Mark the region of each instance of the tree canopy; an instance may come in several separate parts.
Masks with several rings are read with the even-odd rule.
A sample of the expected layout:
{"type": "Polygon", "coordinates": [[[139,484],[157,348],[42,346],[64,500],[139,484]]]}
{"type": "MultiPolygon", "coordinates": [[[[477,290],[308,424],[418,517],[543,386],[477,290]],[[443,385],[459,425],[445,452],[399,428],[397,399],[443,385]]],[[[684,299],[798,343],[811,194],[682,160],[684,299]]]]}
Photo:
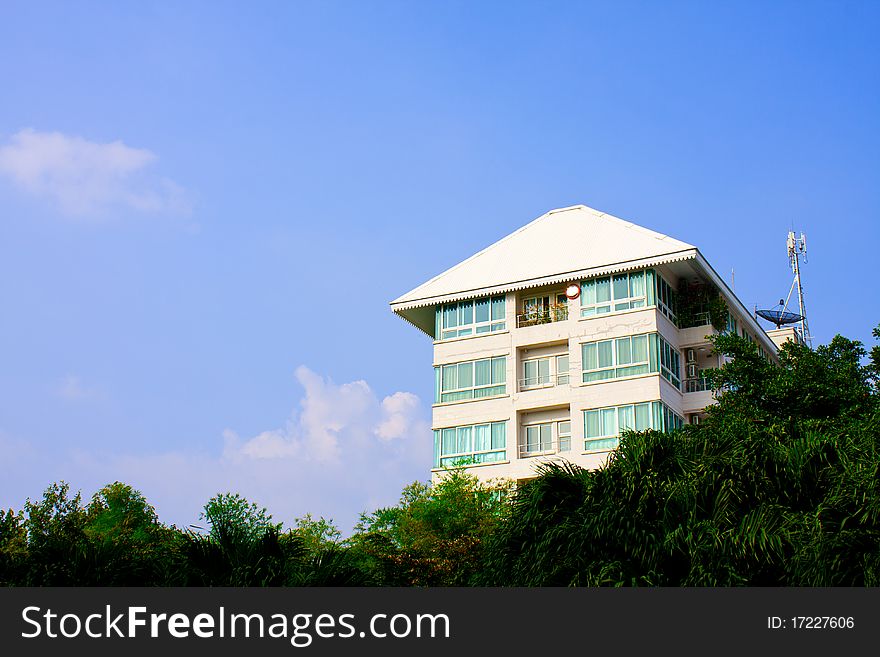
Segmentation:
{"type": "Polygon", "coordinates": [[[332,520],[305,515],[286,526],[274,520],[268,510],[234,492],[215,495],[203,508],[206,529],[164,526],[142,493],[119,481],[103,487],[87,503],[64,482],[52,483],[38,501],[27,500],[20,511],[0,511],[0,585],[144,585],[279,586],[336,585],[421,586],[474,585],[529,586],[780,586],[878,586],[880,577],[880,345],[870,348],[840,336],[814,350],[788,342],[773,363],[743,338],[721,333],[713,339],[714,349],[727,357],[724,365],[708,375],[717,397],[704,422],[671,432],[628,432],[603,469],[587,471],[566,463],[547,463],[539,476],[513,490],[508,483],[486,484],[460,470],[450,470],[432,484],[416,482],[405,488],[397,505],[363,513],[354,533],[345,539],[332,520]]]}

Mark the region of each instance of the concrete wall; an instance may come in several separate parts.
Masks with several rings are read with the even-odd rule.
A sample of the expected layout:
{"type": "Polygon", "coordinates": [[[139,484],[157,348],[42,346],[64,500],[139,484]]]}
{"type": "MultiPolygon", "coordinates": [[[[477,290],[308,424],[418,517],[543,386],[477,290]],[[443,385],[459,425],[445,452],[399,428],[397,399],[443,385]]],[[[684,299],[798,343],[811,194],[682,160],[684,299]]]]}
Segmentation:
{"type": "MultiPolygon", "coordinates": [[[[584,410],[660,400],[684,418],[711,403],[711,393],[682,393],[656,373],[600,382],[582,383],[581,343],[657,331],[676,348],[687,345],[704,348],[704,353],[709,354],[705,337],[711,326],[680,331],[661,313],[653,307],[581,319],[579,299],[570,302],[568,320],[516,328],[517,314],[521,313],[521,299],[534,291],[506,295],[506,330],[498,333],[452,339],[435,343],[434,364],[438,365],[503,355],[507,357],[507,394],[495,398],[434,404],[432,425],[436,429],[496,421],[507,421],[507,460],[502,463],[473,465],[467,469],[483,480],[502,478],[518,480],[535,476],[536,466],[543,462],[565,459],[587,468],[602,467],[610,452],[584,452],[584,410]],[[523,422],[542,420],[571,419],[571,450],[562,454],[518,458],[523,422]],[[527,359],[564,354],[568,352],[570,365],[569,384],[521,390],[518,384],[523,377],[522,362],[527,359]]],[[[547,294],[555,293],[556,288],[548,288],[547,294]]]]}

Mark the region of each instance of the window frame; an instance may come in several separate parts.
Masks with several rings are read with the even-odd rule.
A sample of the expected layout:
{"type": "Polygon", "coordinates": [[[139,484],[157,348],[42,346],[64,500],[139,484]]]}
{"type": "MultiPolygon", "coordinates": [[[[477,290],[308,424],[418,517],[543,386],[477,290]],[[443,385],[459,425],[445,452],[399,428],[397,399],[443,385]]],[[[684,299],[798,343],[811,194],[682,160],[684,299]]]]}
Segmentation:
{"type": "Polygon", "coordinates": [[[507,395],[507,355],[444,364],[435,366],[435,403],[449,403],[478,400],[507,395]],[[477,363],[488,363],[489,383],[476,385],[477,363]],[[470,385],[462,386],[458,379],[462,366],[470,366],[470,385]],[[444,389],[445,381],[445,373],[455,367],[455,388],[444,389]],[[477,395],[477,391],[485,391],[503,387],[503,389],[492,394],[477,395]],[[496,364],[499,360],[504,362],[498,370],[502,375],[502,379],[496,380],[496,364]],[[470,392],[469,396],[457,396],[470,392]]]}
{"type": "Polygon", "coordinates": [[[580,317],[585,319],[634,310],[639,310],[647,308],[655,304],[650,302],[653,295],[649,294],[648,285],[651,278],[651,285],[655,284],[653,279],[656,274],[648,275],[649,269],[640,269],[626,272],[588,278],[581,281],[581,304],[580,317]],[[619,298],[614,295],[617,281],[625,276],[628,296],[619,298]],[[608,285],[608,300],[598,300],[598,285],[606,281],[608,285]],[[642,290],[640,294],[634,294],[634,284],[632,279],[640,275],[642,290]],[[596,293],[590,294],[589,285],[596,286],[596,293]],[[588,298],[596,299],[587,303],[588,298]]]}
{"type": "Polygon", "coordinates": [[[523,376],[520,390],[528,390],[549,387],[553,384],[554,375],[551,366],[551,362],[555,361],[555,357],[547,355],[522,360],[522,372],[523,376]],[[527,366],[534,362],[537,366],[537,374],[534,383],[529,383],[530,378],[527,373],[527,366]],[[541,374],[541,363],[546,361],[546,368],[547,372],[546,377],[541,374]]]}
{"type": "Polygon", "coordinates": [[[506,295],[491,295],[442,304],[438,304],[435,313],[435,342],[489,334],[506,330],[506,295]],[[484,302],[488,304],[488,320],[477,321],[478,304],[484,302]],[[450,313],[455,315],[455,325],[447,325],[447,320],[450,313]],[[469,311],[470,319],[469,323],[462,321],[469,311]],[[495,312],[500,307],[501,313],[495,312]]]}
{"type": "Polygon", "coordinates": [[[508,461],[507,452],[507,420],[493,421],[433,429],[434,441],[433,470],[462,466],[499,463],[508,461]],[[470,441],[468,450],[444,453],[443,449],[444,433],[451,431],[455,433],[456,448],[458,444],[458,433],[470,430],[470,441]],[[485,427],[488,434],[489,448],[476,450],[476,436],[478,427],[485,427]],[[502,430],[501,446],[496,446],[496,430],[499,426],[502,430]]]}
{"type": "Polygon", "coordinates": [[[641,376],[652,373],[651,368],[651,341],[649,337],[652,333],[644,333],[581,343],[582,361],[582,383],[591,383],[623,378],[631,376],[641,376]],[[645,360],[632,361],[634,351],[633,346],[633,339],[644,339],[645,360]],[[611,365],[602,366],[600,356],[600,345],[611,343],[611,365]],[[596,352],[595,356],[596,368],[587,368],[587,356],[588,348],[595,345],[596,352]],[[626,340],[630,356],[629,362],[623,363],[620,358],[620,347],[626,340]],[[647,369],[643,371],[619,373],[619,370],[629,370],[643,366],[647,369]],[[598,373],[612,373],[608,376],[590,377],[598,373]]]}
{"type": "Polygon", "coordinates": [[[684,418],[673,411],[663,400],[650,400],[627,404],[587,409],[583,409],[584,437],[584,453],[593,453],[611,451],[619,446],[619,439],[622,432],[628,430],[642,431],[651,430],[667,432],[684,426],[684,418]],[[589,414],[594,414],[599,420],[602,433],[591,437],[588,428],[588,422],[589,414]],[[638,414],[637,407],[642,407],[641,411],[648,414],[646,427],[640,429],[638,425],[638,414]],[[627,411],[631,411],[632,421],[632,427],[621,427],[621,418],[627,411]],[[613,418],[613,434],[605,426],[605,418],[613,418]]]}
{"type": "Polygon", "coordinates": [[[518,458],[529,458],[571,451],[571,419],[549,419],[547,420],[533,421],[522,424],[518,444],[518,458]],[[546,449],[542,433],[545,428],[549,431],[549,445],[546,449]],[[529,430],[538,430],[537,442],[529,440],[529,430]],[[567,433],[560,433],[561,426],[565,424],[569,425],[567,433]],[[567,439],[566,447],[562,447],[562,439],[567,439]]]}

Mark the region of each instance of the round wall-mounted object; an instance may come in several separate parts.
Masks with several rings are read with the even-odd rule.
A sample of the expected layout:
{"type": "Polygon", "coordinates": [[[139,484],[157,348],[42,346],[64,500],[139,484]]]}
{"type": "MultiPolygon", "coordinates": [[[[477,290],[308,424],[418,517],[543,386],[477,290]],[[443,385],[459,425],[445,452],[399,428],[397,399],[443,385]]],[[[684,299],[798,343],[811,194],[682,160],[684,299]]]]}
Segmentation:
{"type": "Polygon", "coordinates": [[[571,284],[566,289],[566,295],[568,299],[572,300],[577,298],[580,294],[580,286],[575,284],[571,284]]]}

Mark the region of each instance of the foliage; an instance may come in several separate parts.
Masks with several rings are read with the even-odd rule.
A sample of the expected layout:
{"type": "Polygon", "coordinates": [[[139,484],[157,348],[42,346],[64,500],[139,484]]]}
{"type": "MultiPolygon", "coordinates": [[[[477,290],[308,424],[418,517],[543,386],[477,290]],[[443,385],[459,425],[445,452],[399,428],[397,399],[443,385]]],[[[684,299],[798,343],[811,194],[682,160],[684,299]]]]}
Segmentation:
{"type": "Polygon", "coordinates": [[[417,482],[405,487],[398,505],[362,515],[353,542],[354,548],[364,555],[366,566],[377,583],[400,586],[467,585],[480,569],[482,542],[496,529],[505,505],[500,487],[482,484],[473,476],[456,469],[448,472],[434,485],[417,482]]]}
{"type": "Polygon", "coordinates": [[[210,526],[211,535],[218,540],[223,536],[233,533],[237,536],[242,535],[251,538],[260,538],[269,530],[280,531],[282,525],[272,522],[272,517],[266,509],[248,501],[241,494],[224,493],[213,496],[205,506],[200,518],[207,520],[210,526]]]}
{"type": "Polygon", "coordinates": [[[489,540],[480,583],[524,586],[547,585],[706,585],[873,586],[880,584],[880,414],[870,366],[860,365],[865,352],[860,344],[838,336],[828,345],[814,350],[790,343],[782,349],[778,366],[760,356],[755,345],[733,335],[716,336],[715,348],[734,360],[709,375],[721,395],[705,421],[666,435],[657,432],[627,433],[605,469],[588,472],[572,466],[547,466],[542,476],[518,489],[509,518],[489,540]]]}
{"type": "Polygon", "coordinates": [[[323,549],[328,549],[339,545],[341,540],[341,532],[333,522],[320,516],[316,521],[309,512],[304,516],[295,520],[292,532],[303,540],[304,547],[311,552],[317,552],[323,549]]]}
{"type": "Polygon", "coordinates": [[[433,484],[415,482],[405,488],[397,505],[362,514],[354,534],[345,540],[331,520],[306,514],[286,530],[265,509],[236,494],[226,493],[210,498],[203,511],[209,531],[184,530],[162,524],[143,494],[118,481],[99,490],[86,506],[64,481],[50,485],[38,501],[27,500],[22,511],[0,511],[0,585],[411,586],[483,585],[860,586],[880,586],[880,346],[867,351],[862,344],[839,336],[814,350],[789,342],[780,351],[778,365],[760,354],[755,344],[726,332],[713,338],[714,348],[728,357],[728,363],[706,374],[719,397],[703,422],[668,434],[651,431],[625,434],[606,467],[590,472],[571,465],[546,465],[541,475],[508,495],[505,486],[485,484],[459,469],[449,470],[433,484]]]}
{"type": "Polygon", "coordinates": [[[11,508],[6,511],[0,511],[0,583],[19,580],[27,558],[27,535],[24,525],[24,515],[20,512],[16,513],[11,508]]]}
{"type": "Polygon", "coordinates": [[[713,288],[713,292],[710,296],[708,302],[708,311],[711,324],[716,331],[723,332],[727,330],[729,317],[730,317],[728,307],[726,302],[722,295],[718,292],[717,288],[713,288]]]}

